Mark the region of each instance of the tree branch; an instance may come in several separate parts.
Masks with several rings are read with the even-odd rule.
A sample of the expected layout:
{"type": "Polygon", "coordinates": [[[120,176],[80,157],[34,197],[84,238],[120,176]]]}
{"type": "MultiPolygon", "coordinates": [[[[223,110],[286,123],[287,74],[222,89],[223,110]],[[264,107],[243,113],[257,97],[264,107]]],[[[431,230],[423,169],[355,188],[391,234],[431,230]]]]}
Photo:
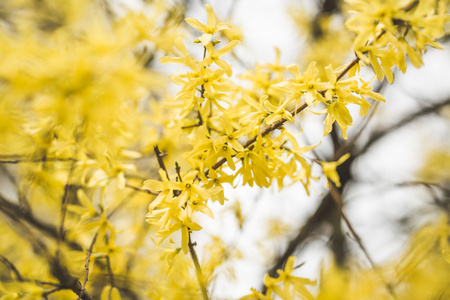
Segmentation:
{"type": "MultiPolygon", "coordinates": [[[[19,205],[12,203],[5,198],[0,194],[0,211],[7,216],[12,219],[22,220],[26,222],[34,228],[47,235],[57,240],[59,234],[58,230],[53,226],[49,224],[44,223],[33,215],[32,212],[19,205]]],[[[79,251],[83,250],[83,247],[75,241],[65,240],[64,243],[74,250],[78,250],[79,251]]]]}
{"type": "Polygon", "coordinates": [[[450,98],[443,101],[433,104],[427,107],[423,108],[412,114],[404,118],[398,122],[391,126],[380,131],[374,132],[367,143],[358,151],[356,155],[360,155],[366,152],[371,146],[377,142],[382,138],[392,132],[412,122],[420,117],[431,113],[435,113],[445,106],[450,105],[450,98]]]}
{"type": "Polygon", "coordinates": [[[199,283],[202,292],[203,298],[205,300],[209,300],[208,292],[206,288],[206,286],[197,255],[195,250],[194,247],[197,243],[192,243],[191,234],[191,232],[189,232],[189,240],[188,244],[192,259],[194,263],[197,279],[199,283]]]}
{"type": "Polygon", "coordinates": [[[19,271],[12,262],[10,262],[7,258],[0,254],[0,261],[2,261],[15,275],[19,281],[24,281],[24,279],[22,275],[21,275],[19,271]]]}
{"type": "Polygon", "coordinates": [[[82,285],[82,289],[81,294],[78,299],[81,299],[85,291],[85,289],[88,279],[89,273],[89,269],[90,257],[92,253],[93,248],[97,239],[98,233],[99,232],[96,232],[88,250],[87,251],[85,265],[85,277],[84,281],[82,285]]]}

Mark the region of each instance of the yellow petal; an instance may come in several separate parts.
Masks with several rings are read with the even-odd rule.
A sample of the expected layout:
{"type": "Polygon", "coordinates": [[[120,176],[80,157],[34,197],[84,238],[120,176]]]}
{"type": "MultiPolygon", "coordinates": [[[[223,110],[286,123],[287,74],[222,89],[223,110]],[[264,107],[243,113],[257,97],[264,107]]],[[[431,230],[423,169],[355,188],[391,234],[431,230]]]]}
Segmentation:
{"type": "Polygon", "coordinates": [[[208,34],[206,33],[202,35],[200,39],[203,46],[206,46],[210,41],[212,37],[212,34],[208,34]]]}
{"type": "Polygon", "coordinates": [[[207,21],[207,27],[212,29],[215,28],[216,23],[216,19],[214,11],[211,5],[207,4],[206,3],[207,21]]]}
{"type": "Polygon", "coordinates": [[[241,43],[241,42],[237,40],[233,40],[225,46],[220,49],[217,52],[216,50],[216,55],[219,57],[224,55],[232,51],[235,47],[241,43]]]}
{"type": "Polygon", "coordinates": [[[181,228],[182,234],[182,249],[185,254],[189,253],[188,252],[189,233],[188,230],[187,226],[183,225],[181,228]]]}
{"type": "Polygon", "coordinates": [[[196,19],[194,18],[186,18],[185,20],[189,25],[198,30],[206,33],[208,30],[207,26],[206,26],[196,19]]]}

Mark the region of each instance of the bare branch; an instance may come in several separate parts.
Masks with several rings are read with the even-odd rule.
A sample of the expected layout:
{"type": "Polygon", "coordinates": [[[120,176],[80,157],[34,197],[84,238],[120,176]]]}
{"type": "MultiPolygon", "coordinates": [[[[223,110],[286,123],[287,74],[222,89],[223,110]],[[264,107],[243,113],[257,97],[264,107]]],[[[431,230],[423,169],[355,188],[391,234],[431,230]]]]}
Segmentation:
{"type": "Polygon", "coordinates": [[[162,153],[157,145],[154,146],[154,151],[156,155],[160,168],[164,170],[166,174],[167,179],[170,180],[167,170],[164,163],[163,158],[166,155],[162,153]]]}
{"type": "Polygon", "coordinates": [[[197,243],[192,243],[191,234],[191,232],[189,232],[189,240],[188,244],[192,259],[194,263],[197,279],[199,282],[203,297],[204,300],[209,300],[208,292],[206,288],[206,286],[197,255],[195,250],[194,247],[197,243]]]}
{"type": "Polygon", "coordinates": [[[81,294],[78,299],[81,299],[85,291],[85,289],[88,279],[89,273],[89,269],[90,257],[92,253],[93,248],[97,239],[98,233],[99,232],[96,232],[88,250],[87,251],[85,265],[85,277],[84,281],[82,285],[82,289],[81,294]]]}
{"type": "Polygon", "coordinates": [[[15,275],[19,281],[24,281],[24,279],[22,275],[21,275],[19,271],[12,262],[10,262],[7,258],[0,254],[0,261],[2,261],[15,275]]]}

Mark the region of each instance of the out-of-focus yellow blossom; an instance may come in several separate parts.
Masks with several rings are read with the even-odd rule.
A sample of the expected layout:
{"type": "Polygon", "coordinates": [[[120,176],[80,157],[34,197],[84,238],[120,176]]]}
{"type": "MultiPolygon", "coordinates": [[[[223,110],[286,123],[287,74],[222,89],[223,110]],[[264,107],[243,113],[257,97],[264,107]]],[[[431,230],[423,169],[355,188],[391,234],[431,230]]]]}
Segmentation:
{"type": "Polygon", "coordinates": [[[295,256],[290,256],[286,262],[284,270],[277,270],[278,276],[277,278],[270,277],[267,273],[264,279],[264,284],[267,288],[266,294],[264,295],[251,288],[252,294],[240,298],[240,300],[261,299],[275,299],[275,294],[282,299],[299,299],[310,300],[314,299],[313,295],[308,290],[305,286],[308,285],[315,285],[316,282],[306,278],[297,277],[292,275],[293,269],[294,271],[295,256]]]}
{"type": "Polygon", "coordinates": [[[120,300],[122,299],[119,291],[117,288],[109,286],[105,286],[100,296],[100,300],[120,300]]]}
{"type": "MultiPolygon", "coordinates": [[[[350,153],[347,153],[339,158],[337,161],[333,162],[327,162],[321,161],[320,163],[322,166],[323,172],[327,179],[331,180],[338,187],[342,186],[341,185],[339,176],[336,170],[337,166],[341,165],[344,162],[350,157],[350,153]]],[[[327,181],[327,183],[327,188],[329,185],[327,181]]]]}
{"type": "Polygon", "coordinates": [[[450,20],[446,12],[446,1],[425,1],[390,1],[346,0],[354,13],[346,22],[346,27],[357,34],[353,44],[353,49],[360,59],[371,64],[380,81],[384,77],[380,71],[384,71],[390,83],[392,83],[392,75],[390,69],[395,64],[402,72],[406,72],[406,53],[414,67],[419,67],[423,64],[421,57],[427,44],[438,49],[442,47],[432,39],[442,36],[444,24],[450,20]],[[379,67],[378,58],[381,63],[382,69],[379,67]],[[392,51],[383,52],[386,48],[392,51]],[[367,59],[367,54],[371,60],[367,59]]]}

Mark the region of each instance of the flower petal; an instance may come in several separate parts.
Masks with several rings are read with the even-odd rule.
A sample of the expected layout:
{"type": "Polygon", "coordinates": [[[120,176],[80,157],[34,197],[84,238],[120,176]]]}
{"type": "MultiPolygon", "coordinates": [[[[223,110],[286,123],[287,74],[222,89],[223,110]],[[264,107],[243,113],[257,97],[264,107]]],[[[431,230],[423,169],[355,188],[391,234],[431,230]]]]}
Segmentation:
{"type": "Polygon", "coordinates": [[[206,33],[208,30],[207,26],[201,23],[201,22],[194,18],[186,18],[185,21],[192,27],[198,30],[206,33]]]}

